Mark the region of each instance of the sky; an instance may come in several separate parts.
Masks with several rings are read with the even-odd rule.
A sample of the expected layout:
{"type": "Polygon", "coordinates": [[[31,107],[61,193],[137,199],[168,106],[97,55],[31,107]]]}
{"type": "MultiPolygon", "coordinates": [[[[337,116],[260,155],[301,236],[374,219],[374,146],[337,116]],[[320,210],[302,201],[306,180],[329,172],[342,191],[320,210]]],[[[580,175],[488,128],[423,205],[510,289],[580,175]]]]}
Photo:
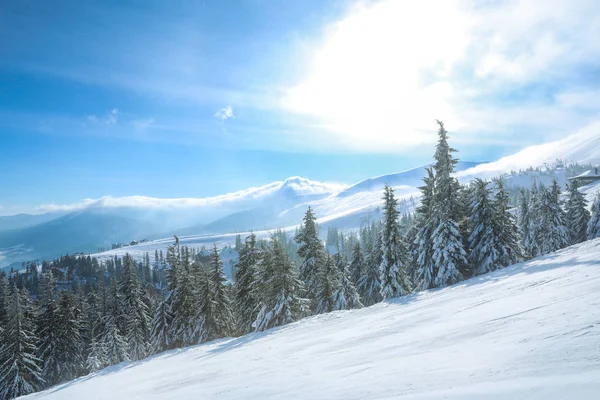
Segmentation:
{"type": "Polygon", "coordinates": [[[597,122],[600,109],[600,39],[600,4],[597,0],[363,1],[320,0],[138,1],[67,1],[49,2],[7,0],[0,7],[0,215],[43,210],[43,204],[68,204],[103,196],[204,197],[235,191],[298,175],[318,181],[350,184],[372,176],[408,169],[429,162],[435,147],[436,119],[443,120],[461,159],[472,161],[494,160],[531,145],[554,140],[597,122]]]}

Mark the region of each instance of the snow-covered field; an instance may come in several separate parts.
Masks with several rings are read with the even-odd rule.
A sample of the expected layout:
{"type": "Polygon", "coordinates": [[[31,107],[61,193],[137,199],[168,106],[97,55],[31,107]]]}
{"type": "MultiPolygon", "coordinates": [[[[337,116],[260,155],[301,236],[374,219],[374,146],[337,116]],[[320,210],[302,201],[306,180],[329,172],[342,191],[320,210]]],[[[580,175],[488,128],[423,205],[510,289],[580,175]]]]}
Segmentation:
{"type": "Polygon", "coordinates": [[[600,239],[565,249],[555,254],[466,281],[453,287],[420,293],[360,310],[340,312],[312,317],[278,329],[161,354],[142,362],[122,364],[28,397],[28,399],[145,399],[468,399],[572,399],[583,400],[600,398],[600,239]]]}

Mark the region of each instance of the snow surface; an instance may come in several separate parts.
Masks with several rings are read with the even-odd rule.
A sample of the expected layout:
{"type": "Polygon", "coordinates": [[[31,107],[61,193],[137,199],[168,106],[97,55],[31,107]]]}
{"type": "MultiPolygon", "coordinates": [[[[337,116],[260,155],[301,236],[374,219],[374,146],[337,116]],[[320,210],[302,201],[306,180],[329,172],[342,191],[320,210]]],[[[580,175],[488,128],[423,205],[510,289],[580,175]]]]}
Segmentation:
{"type": "Polygon", "coordinates": [[[445,399],[475,400],[524,399],[554,400],[561,399],[598,399],[600,391],[600,239],[568,248],[560,252],[472,279],[448,288],[428,291],[354,311],[344,311],[311,317],[290,325],[265,332],[164,353],[141,362],[125,363],[27,397],[31,399],[71,400],[130,399],[445,399]]]}

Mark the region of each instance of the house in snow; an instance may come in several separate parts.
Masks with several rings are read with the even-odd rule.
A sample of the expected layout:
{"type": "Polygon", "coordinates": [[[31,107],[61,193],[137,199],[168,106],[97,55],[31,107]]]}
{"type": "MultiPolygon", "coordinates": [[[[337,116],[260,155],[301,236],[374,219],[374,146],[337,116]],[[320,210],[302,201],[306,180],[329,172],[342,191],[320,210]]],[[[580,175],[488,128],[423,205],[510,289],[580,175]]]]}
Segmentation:
{"type": "Polygon", "coordinates": [[[583,186],[600,180],[600,176],[599,169],[598,167],[593,168],[593,169],[586,171],[579,175],[569,178],[567,178],[571,181],[575,181],[580,185],[578,186],[583,186]]]}

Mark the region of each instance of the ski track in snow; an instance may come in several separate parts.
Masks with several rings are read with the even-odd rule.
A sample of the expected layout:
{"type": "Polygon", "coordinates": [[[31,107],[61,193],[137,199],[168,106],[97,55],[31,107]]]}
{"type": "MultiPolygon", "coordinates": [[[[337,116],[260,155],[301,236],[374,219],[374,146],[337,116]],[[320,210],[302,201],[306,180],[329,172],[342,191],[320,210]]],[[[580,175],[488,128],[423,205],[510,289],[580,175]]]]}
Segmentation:
{"type": "Polygon", "coordinates": [[[574,399],[600,399],[600,238],[541,258],[468,280],[452,287],[419,293],[359,310],[335,312],[305,319],[296,323],[264,332],[163,353],[141,362],[125,363],[27,397],[31,399],[65,400],[142,399],[454,399],[468,400],[533,399],[545,400],[574,399]]]}

